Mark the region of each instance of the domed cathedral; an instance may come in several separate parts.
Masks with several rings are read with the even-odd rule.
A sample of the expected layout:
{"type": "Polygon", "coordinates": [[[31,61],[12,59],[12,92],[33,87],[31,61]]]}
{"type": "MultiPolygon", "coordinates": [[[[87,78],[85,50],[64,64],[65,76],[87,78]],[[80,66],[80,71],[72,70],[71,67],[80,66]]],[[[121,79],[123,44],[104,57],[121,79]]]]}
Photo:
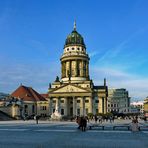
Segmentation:
{"type": "Polygon", "coordinates": [[[67,37],[65,42],[64,49],[63,53],[60,59],[61,63],[61,79],[57,76],[55,81],[49,86],[49,89],[48,94],[49,98],[50,114],[54,112],[56,107],[58,106],[58,112],[59,112],[64,116],[78,116],[76,115],[84,116],[90,113],[96,114],[97,113],[106,113],[107,109],[107,90],[106,81],[104,78],[104,85],[100,86],[94,86],[93,82],[90,78],[89,73],[89,60],[90,60],[89,56],[86,51],[86,48],[83,37],[78,33],[76,27],[76,23],[74,23],[74,27],[72,32],[67,37]]]}
{"type": "Polygon", "coordinates": [[[77,83],[89,81],[89,57],[87,53],[86,52],[86,47],[84,43],[83,37],[76,31],[76,24],[74,24],[74,28],[71,34],[69,35],[68,36],[65,42],[64,48],[64,52],[61,58],[62,76],[62,81],[65,83],[69,83],[70,80],[71,82],[72,83],[77,83]]]}

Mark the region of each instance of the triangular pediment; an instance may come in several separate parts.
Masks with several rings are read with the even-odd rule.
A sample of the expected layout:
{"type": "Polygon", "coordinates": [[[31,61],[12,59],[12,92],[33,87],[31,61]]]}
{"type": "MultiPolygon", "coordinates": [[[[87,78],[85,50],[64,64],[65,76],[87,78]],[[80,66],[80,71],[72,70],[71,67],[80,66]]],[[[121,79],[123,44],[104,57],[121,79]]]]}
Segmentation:
{"type": "Polygon", "coordinates": [[[52,91],[55,93],[72,93],[77,92],[75,93],[84,92],[90,92],[90,91],[84,88],[70,84],[63,86],[55,89],[55,90],[52,91]]]}

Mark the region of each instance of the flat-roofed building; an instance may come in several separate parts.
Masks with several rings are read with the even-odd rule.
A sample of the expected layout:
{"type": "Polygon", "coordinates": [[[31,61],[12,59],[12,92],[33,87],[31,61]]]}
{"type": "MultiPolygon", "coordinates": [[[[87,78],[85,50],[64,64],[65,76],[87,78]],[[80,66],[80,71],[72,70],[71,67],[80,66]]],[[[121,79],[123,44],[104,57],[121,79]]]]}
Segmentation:
{"type": "Polygon", "coordinates": [[[112,88],[109,88],[108,91],[107,106],[107,111],[110,112],[126,113],[129,113],[130,111],[130,98],[128,92],[125,88],[116,89],[112,88]]]}
{"type": "Polygon", "coordinates": [[[144,101],[144,113],[147,118],[148,116],[148,96],[144,101]]]}

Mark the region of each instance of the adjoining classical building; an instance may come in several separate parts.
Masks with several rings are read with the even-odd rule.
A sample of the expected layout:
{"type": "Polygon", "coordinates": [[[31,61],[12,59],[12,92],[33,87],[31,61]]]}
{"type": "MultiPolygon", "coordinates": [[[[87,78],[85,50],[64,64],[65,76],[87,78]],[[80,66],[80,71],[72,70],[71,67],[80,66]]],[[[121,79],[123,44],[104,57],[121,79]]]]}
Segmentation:
{"type": "Polygon", "coordinates": [[[126,113],[129,113],[130,111],[130,98],[127,90],[123,88],[119,89],[113,89],[109,88],[108,91],[107,107],[107,111],[110,112],[126,113]]]}
{"type": "Polygon", "coordinates": [[[55,106],[57,105],[60,113],[65,116],[85,115],[88,113],[94,113],[92,114],[101,113],[106,113],[107,111],[107,91],[106,80],[104,80],[104,85],[102,86],[94,86],[93,82],[90,78],[89,71],[89,61],[90,59],[88,54],[87,53],[86,48],[83,37],[77,32],[76,28],[76,24],[74,24],[74,28],[72,32],[67,37],[65,42],[64,49],[63,53],[60,59],[61,63],[61,78],[57,77],[55,81],[51,85],[48,92],[49,102],[49,109],[50,109],[49,113],[51,114],[55,111],[55,106]]]}
{"type": "Polygon", "coordinates": [[[148,96],[144,101],[144,113],[147,118],[148,118],[148,96]]]}
{"type": "Polygon", "coordinates": [[[41,95],[33,89],[33,88],[22,85],[18,87],[11,95],[11,97],[17,98],[17,99],[21,101],[21,103],[19,107],[19,108],[16,109],[16,111],[15,115],[22,116],[32,116],[36,115],[43,116],[48,116],[49,114],[49,105],[48,100],[47,100],[41,95]]]}

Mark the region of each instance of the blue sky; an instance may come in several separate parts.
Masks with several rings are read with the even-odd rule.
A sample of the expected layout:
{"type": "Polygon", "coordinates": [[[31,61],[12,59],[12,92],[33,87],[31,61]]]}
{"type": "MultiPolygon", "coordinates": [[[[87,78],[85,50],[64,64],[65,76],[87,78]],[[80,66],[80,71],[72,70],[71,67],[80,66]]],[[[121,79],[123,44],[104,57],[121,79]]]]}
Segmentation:
{"type": "Polygon", "coordinates": [[[12,93],[21,83],[28,86],[31,86],[41,93],[47,92],[49,82],[54,82],[56,75],[60,75],[60,60],[63,50],[63,46],[67,35],[72,32],[74,19],[76,19],[78,32],[83,36],[87,47],[87,51],[91,59],[90,62],[90,76],[93,80],[95,85],[103,85],[103,78],[106,77],[108,86],[115,88],[125,88],[128,90],[131,97],[138,100],[144,99],[148,94],[148,18],[148,1],[146,0],[74,0],[76,1],[68,0],[1,0],[0,3],[0,92],[12,93]]]}

